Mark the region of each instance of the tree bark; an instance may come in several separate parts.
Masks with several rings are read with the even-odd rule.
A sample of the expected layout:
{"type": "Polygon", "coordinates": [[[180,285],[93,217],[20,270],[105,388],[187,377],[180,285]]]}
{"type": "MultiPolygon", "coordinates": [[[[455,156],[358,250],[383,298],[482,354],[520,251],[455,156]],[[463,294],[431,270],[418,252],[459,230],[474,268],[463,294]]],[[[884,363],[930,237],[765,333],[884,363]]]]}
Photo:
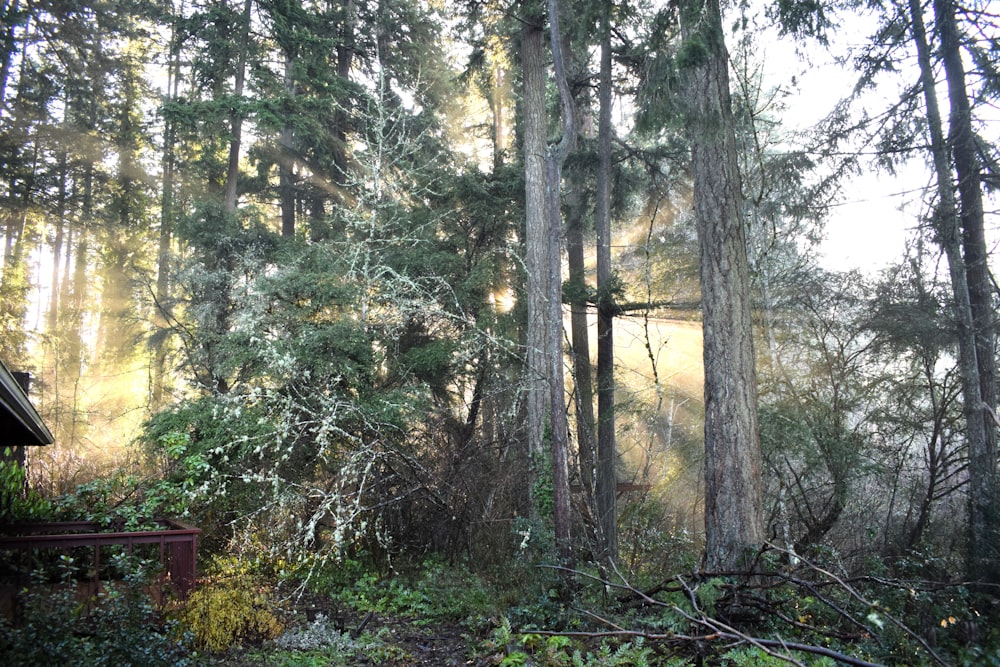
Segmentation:
{"type": "Polygon", "coordinates": [[[711,571],[746,568],[748,555],[764,539],[760,449],[757,425],[757,390],[750,310],[749,272],[745,232],[742,220],[743,206],[730,96],[727,55],[718,0],[688,1],[682,6],[688,123],[691,141],[695,215],[700,249],[705,379],[705,482],[706,567],[711,571]]]}
{"type": "MultiPolygon", "coordinates": [[[[291,239],[295,234],[295,193],[293,187],[293,130],[286,117],[280,133],[278,165],[279,171],[279,191],[281,215],[281,236],[291,239]]],[[[293,70],[294,56],[287,48],[284,53],[284,93],[290,103],[295,94],[295,87],[293,79],[293,70]]]]}
{"type": "Polygon", "coordinates": [[[242,127],[244,114],[242,109],[246,64],[249,47],[252,0],[245,0],[241,22],[243,31],[240,37],[235,76],[233,99],[233,105],[230,111],[230,129],[231,133],[227,172],[224,191],[224,200],[225,210],[229,213],[235,213],[238,195],[239,165],[242,135],[242,127]]]}
{"type": "MultiPolygon", "coordinates": [[[[931,152],[937,183],[939,202],[935,217],[935,231],[948,263],[957,329],[959,374],[961,378],[967,441],[970,453],[985,450],[985,423],[982,417],[980,380],[973,319],[965,263],[961,250],[961,237],[947,145],[943,129],[943,122],[937,100],[934,74],[920,0],[909,0],[912,34],[917,51],[927,115],[931,152]]],[[[970,515],[966,566],[971,576],[976,548],[976,535],[986,527],[976,512],[975,491],[970,488],[970,515]]],[[[970,487],[977,471],[970,465],[970,487]]]]}
{"type": "Polygon", "coordinates": [[[612,140],[611,107],[611,74],[610,15],[612,2],[605,2],[601,14],[598,143],[598,161],[595,221],[597,240],[597,283],[598,305],[597,338],[598,433],[597,444],[597,505],[604,549],[603,558],[614,562],[618,557],[617,520],[617,480],[616,471],[617,453],[615,431],[615,395],[613,321],[616,308],[612,285],[611,256],[611,160],[612,140]]]}
{"type": "MultiPolygon", "coordinates": [[[[155,337],[151,387],[151,407],[155,410],[162,405],[166,382],[167,372],[166,368],[168,347],[167,334],[169,330],[172,311],[169,303],[171,280],[171,248],[175,218],[175,175],[176,159],[175,155],[176,125],[172,118],[167,118],[164,125],[163,154],[161,158],[162,177],[160,207],[160,224],[157,254],[157,273],[155,291],[155,311],[154,324],[159,335],[155,337]]],[[[169,52],[167,79],[167,95],[170,102],[178,99],[180,72],[180,43],[175,25],[172,31],[169,52]]],[[[176,16],[183,16],[183,1],[176,16]]]]}
{"type": "Polygon", "coordinates": [[[568,299],[571,310],[570,322],[574,385],[575,389],[575,420],[578,450],[580,481],[588,508],[597,518],[595,493],[596,449],[595,443],[596,427],[594,404],[593,368],[590,357],[588,303],[584,248],[584,222],[583,183],[578,179],[570,178],[566,200],[567,215],[566,234],[569,294],[568,299]]]}
{"type": "Polygon", "coordinates": [[[988,263],[988,250],[985,237],[980,165],[972,125],[972,115],[955,16],[956,8],[953,0],[934,0],[933,4],[950,105],[948,140],[954,165],[960,204],[959,217],[962,229],[963,248],[978,372],[980,399],[976,406],[976,419],[984,421],[982,441],[970,442],[970,511],[971,527],[968,566],[970,577],[995,582],[1000,580],[1000,516],[997,499],[997,427],[989,413],[997,408],[996,386],[995,325],[993,288],[988,263]]]}
{"type": "Polygon", "coordinates": [[[547,381],[549,366],[547,355],[548,326],[547,303],[548,286],[547,229],[545,206],[546,178],[545,167],[546,124],[545,119],[545,68],[544,31],[529,21],[524,24],[522,32],[521,54],[523,73],[523,108],[524,138],[523,145],[525,180],[525,231],[527,311],[527,364],[524,390],[526,395],[528,444],[531,457],[540,457],[543,450],[543,437],[548,406],[547,381]]]}
{"type": "Polygon", "coordinates": [[[549,147],[546,153],[546,185],[548,232],[549,361],[551,370],[549,378],[551,411],[554,524],[557,546],[561,560],[567,564],[571,558],[571,509],[568,470],[568,427],[565,403],[565,391],[563,365],[563,337],[561,257],[562,237],[561,202],[561,170],[576,142],[576,129],[574,105],[566,76],[562,49],[558,0],[548,0],[550,35],[555,80],[559,91],[562,113],[562,137],[558,144],[549,147]]]}

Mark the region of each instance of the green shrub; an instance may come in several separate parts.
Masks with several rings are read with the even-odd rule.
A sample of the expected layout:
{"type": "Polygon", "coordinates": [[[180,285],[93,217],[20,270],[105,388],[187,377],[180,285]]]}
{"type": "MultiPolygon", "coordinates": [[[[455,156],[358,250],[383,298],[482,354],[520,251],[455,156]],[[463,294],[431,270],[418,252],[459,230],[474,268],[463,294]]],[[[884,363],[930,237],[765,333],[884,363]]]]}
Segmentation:
{"type": "MultiPolygon", "coordinates": [[[[20,521],[31,521],[49,518],[51,511],[50,503],[31,488],[26,488],[26,469],[12,460],[1,460],[0,465],[0,523],[10,523],[20,521]]],[[[12,456],[12,448],[3,446],[2,451],[6,456],[12,456]]]]}
{"type": "Polygon", "coordinates": [[[519,667],[523,665],[534,665],[538,667],[648,667],[655,664],[664,667],[687,664],[687,660],[667,661],[657,661],[655,651],[639,636],[630,641],[606,639],[593,649],[576,639],[560,634],[546,635],[535,633],[518,633],[514,631],[509,620],[504,616],[494,632],[492,638],[481,647],[493,665],[498,662],[503,667],[519,667]]]}
{"type": "Polygon", "coordinates": [[[122,581],[103,584],[103,590],[92,599],[82,601],[78,598],[77,584],[68,582],[49,587],[39,587],[25,593],[22,618],[15,624],[8,623],[0,624],[0,655],[12,657],[18,664],[45,666],[52,665],[141,665],[145,667],[189,665],[188,637],[178,632],[173,623],[165,622],[153,606],[146,592],[147,578],[132,573],[122,581]]]}
{"type": "MultiPolygon", "coordinates": [[[[328,590],[335,599],[359,611],[393,614],[415,618],[419,622],[456,621],[486,617],[495,611],[494,606],[495,594],[483,580],[463,566],[448,566],[436,560],[427,560],[412,576],[399,576],[383,579],[373,572],[358,573],[355,581],[337,590],[328,590]]],[[[327,577],[317,576],[317,581],[326,581],[327,577]]]]}

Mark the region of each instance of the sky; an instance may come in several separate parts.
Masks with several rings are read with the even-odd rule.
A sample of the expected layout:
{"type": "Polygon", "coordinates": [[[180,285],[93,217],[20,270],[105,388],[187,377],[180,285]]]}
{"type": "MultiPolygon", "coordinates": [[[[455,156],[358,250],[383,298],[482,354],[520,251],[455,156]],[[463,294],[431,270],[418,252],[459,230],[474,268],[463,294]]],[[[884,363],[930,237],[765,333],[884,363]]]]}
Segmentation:
{"type": "MultiPolygon", "coordinates": [[[[830,212],[820,262],[824,268],[843,271],[857,269],[867,273],[875,273],[900,260],[924,211],[923,193],[933,182],[928,155],[915,155],[909,163],[901,167],[892,175],[873,169],[844,183],[843,196],[830,212]]],[[[806,44],[772,34],[764,48],[765,69],[776,82],[786,81],[794,74],[798,83],[796,92],[785,100],[789,108],[787,120],[804,129],[820,120],[832,110],[837,102],[851,92],[856,78],[851,66],[838,63],[835,57],[863,44],[873,31],[874,19],[846,11],[837,17],[838,28],[830,34],[830,49],[825,49],[816,43],[806,44]],[[799,56],[803,51],[808,53],[808,63],[799,56]]],[[[909,84],[920,79],[915,62],[897,63],[900,79],[893,81],[888,77],[864,98],[867,108],[872,111],[884,109],[898,99],[897,83],[901,78],[909,84]]],[[[1000,109],[979,108],[976,115],[987,123],[1000,125],[1000,109]]],[[[1000,239],[993,216],[987,215],[987,236],[992,236],[994,245],[1000,239]]],[[[939,86],[937,91],[942,112],[947,113],[948,103],[944,86],[939,86]]],[[[998,210],[1000,203],[987,195],[984,205],[988,212],[998,210]]]]}
{"type": "Polygon", "coordinates": [[[911,168],[898,175],[872,174],[852,179],[847,188],[843,201],[833,207],[826,225],[826,237],[821,247],[821,264],[824,268],[841,271],[859,269],[865,272],[876,272],[897,261],[903,256],[907,240],[917,223],[920,210],[919,193],[914,191],[923,180],[920,168],[911,168]]]}
{"type": "MultiPolygon", "coordinates": [[[[873,169],[844,183],[842,196],[832,208],[825,226],[825,240],[820,247],[820,265],[828,270],[845,271],[855,269],[875,273],[898,260],[903,254],[910,232],[917,222],[920,211],[919,190],[927,183],[928,173],[923,160],[916,160],[893,176],[873,169]]],[[[862,41],[870,32],[871,19],[852,15],[842,17],[837,30],[830,34],[830,47],[825,48],[817,43],[797,42],[789,37],[779,37],[775,31],[762,39],[761,53],[765,78],[792,91],[783,101],[788,111],[781,118],[791,129],[805,131],[827,116],[839,101],[849,95],[855,83],[855,75],[850,66],[838,63],[836,57],[862,41]],[[794,76],[796,86],[790,87],[788,82],[794,76]]],[[[889,94],[876,91],[871,95],[870,108],[887,106],[889,94]]]]}

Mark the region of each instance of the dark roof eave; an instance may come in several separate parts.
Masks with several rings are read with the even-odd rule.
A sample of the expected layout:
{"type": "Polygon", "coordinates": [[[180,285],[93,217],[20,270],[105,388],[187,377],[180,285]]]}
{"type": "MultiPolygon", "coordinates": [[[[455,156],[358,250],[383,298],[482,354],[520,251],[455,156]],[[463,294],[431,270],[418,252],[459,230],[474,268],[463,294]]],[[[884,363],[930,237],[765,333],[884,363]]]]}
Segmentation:
{"type": "Polygon", "coordinates": [[[53,443],[54,439],[52,434],[30,402],[27,396],[6,366],[0,360],[0,404],[16,421],[22,425],[30,441],[21,444],[30,445],[48,445],[53,443]]]}

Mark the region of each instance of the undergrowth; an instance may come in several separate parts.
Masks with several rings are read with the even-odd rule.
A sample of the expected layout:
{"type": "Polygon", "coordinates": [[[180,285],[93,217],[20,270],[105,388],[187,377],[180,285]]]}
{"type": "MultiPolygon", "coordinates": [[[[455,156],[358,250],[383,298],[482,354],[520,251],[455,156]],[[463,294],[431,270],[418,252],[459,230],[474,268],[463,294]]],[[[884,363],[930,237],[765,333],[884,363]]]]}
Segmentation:
{"type": "Polygon", "coordinates": [[[769,554],[753,576],[681,574],[639,590],[620,577],[612,579],[595,567],[582,567],[572,573],[537,566],[535,576],[509,581],[481,576],[468,567],[431,559],[396,572],[374,571],[354,562],[311,570],[305,594],[294,578],[232,559],[214,558],[199,586],[187,601],[172,604],[168,620],[151,605],[138,579],[107,586],[99,598],[80,605],[71,586],[27,594],[21,623],[0,626],[0,656],[17,656],[16,664],[83,664],[186,665],[197,661],[255,665],[422,665],[415,638],[450,633],[449,649],[465,653],[450,657],[478,667],[644,667],[677,667],[700,664],[722,667],[769,667],[788,664],[815,667],[828,667],[855,659],[878,665],[1000,667],[1000,641],[992,599],[960,585],[879,576],[850,576],[833,560],[792,565],[769,554]],[[296,607],[295,590],[307,595],[315,607],[296,607]],[[517,592],[501,593],[506,582],[517,592]]]}
{"type": "Polygon", "coordinates": [[[132,665],[150,667],[191,665],[191,638],[176,622],[166,619],[153,605],[148,593],[149,580],[141,563],[134,563],[121,581],[103,583],[97,595],[81,594],[80,583],[68,576],[61,583],[32,586],[21,595],[19,612],[0,623],[0,662],[10,665],[55,666],[70,665],[107,666],[132,665]]]}

